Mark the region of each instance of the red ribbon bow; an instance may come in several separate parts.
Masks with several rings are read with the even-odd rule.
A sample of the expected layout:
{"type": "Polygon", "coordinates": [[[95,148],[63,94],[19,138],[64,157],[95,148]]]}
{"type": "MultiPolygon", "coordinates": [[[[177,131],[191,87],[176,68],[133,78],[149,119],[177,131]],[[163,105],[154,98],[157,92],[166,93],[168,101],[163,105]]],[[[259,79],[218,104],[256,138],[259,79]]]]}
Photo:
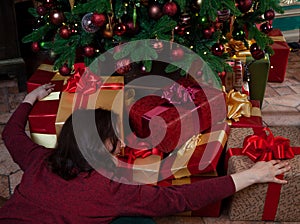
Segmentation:
{"type": "Polygon", "coordinates": [[[274,137],[270,129],[268,128],[264,128],[263,131],[265,131],[260,135],[256,135],[256,134],[249,136],[246,137],[243,144],[243,149],[242,154],[247,155],[251,160],[255,162],[258,161],[268,161],[274,159],[290,159],[294,157],[294,153],[291,147],[290,146],[290,140],[280,136],[276,137],[274,137]],[[264,132],[269,131],[269,135],[268,135],[264,132]]]}
{"type": "Polygon", "coordinates": [[[96,92],[98,88],[102,85],[102,82],[100,77],[93,74],[89,69],[85,67],[84,63],[78,63],[74,65],[75,69],[75,73],[69,78],[66,85],[64,86],[63,91],[66,91],[72,93],[78,92],[84,95],[88,95],[96,92]]]}
{"type": "Polygon", "coordinates": [[[129,145],[133,145],[137,148],[133,148],[126,146],[124,150],[124,156],[127,157],[127,161],[129,164],[133,164],[136,158],[145,158],[151,155],[158,155],[161,157],[163,157],[163,152],[156,148],[152,148],[149,143],[141,141],[142,142],[137,142],[137,140],[136,135],[132,133],[128,136],[127,137],[128,143],[129,145]]]}

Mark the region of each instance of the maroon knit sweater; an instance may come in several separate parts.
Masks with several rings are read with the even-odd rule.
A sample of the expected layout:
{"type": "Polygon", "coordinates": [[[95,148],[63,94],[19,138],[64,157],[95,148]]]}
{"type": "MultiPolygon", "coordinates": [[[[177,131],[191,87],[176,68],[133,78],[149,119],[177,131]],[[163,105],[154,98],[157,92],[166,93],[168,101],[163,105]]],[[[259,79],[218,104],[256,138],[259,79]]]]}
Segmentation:
{"type": "Polygon", "coordinates": [[[15,189],[13,195],[0,210],[0,223],[47,223],[51,224],[70,223],[108,223],[118,216],[165,216],[184,211],[198,209],[208,204],[232,195],[236,191],[232,178],[229,176],[214,178],[186,185],[167,187],[161,187],[146,185],[128,185],[112,181],[94,171],[88,178],[83,174],[68,182],[50,171],[43,160],[51,153],[51,150],[36,144],[27,136],[24,130],[27,121],[28,115],[32,107],[29,103],[22,103],[17,109],[10,119],[5,128],[2,135],[4,141],[13,159],[21,168],[24,172],[21,182],[15,189]]]}

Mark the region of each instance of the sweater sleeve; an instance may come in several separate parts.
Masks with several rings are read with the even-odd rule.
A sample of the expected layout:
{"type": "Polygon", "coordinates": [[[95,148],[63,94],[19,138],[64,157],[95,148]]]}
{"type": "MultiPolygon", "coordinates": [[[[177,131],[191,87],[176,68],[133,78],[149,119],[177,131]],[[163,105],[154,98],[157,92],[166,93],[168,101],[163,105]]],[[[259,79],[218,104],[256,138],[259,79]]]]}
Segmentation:
{"type": "Polygon", "coordinates": [[[119,186],[111,188],[113,191],[114,199],[117,203],[115,205],[116,210],[120,212],[119,216],[126,215],[162,216],[175,214],[179,212],[195,210],[202,208],[207,205],[223,199],[230,196],[236,192],[235,187],[231,176],[222,176],[188,184],[177,186],[164,187],[145,185],[135,186],[137,185],[125,185],[119,184],[119,186]]]}
{"type": "Polygon", "coordinates": [[[14,162],[18,164],[23,171],[36,159],[47,151],[49,151],[45,148],[33,142],[30,137],[26,134],[25,129],[28,117],[32,107],[32,105],[28,103],[21,103],[12,115],[9,120],[4,129],[2,133],[2,138],[14,162]],[[35,155],[31,154],[35,153],[35,155]]]}

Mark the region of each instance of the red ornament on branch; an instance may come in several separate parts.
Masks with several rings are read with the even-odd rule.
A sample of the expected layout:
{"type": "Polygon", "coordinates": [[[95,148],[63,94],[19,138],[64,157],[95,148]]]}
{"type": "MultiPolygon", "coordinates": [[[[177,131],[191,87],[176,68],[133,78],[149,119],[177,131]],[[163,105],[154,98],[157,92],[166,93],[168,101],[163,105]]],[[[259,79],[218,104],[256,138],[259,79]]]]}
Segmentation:
{"type": "Polygon", "coordinates": [[[155,2],[153,3],[149,6],[148,11],[149,17],[153,19],[157,19],[161,18],[163,14],[162,9],[161,3],[160,5],[158,2],[155,2]]]}
{"type": "Polygon", "coordinates": [[[38,6],[36,9],[36,13],[37,11],[38,15],[43,16],[47,13],[47,11],[46,7],[45,7],[42,5],[38,6]]]}
{"type": "Polygon", "coordinates": [[[64,26],[66,25],[62,26],[59,30],[59,34],[62,38],[67,39],[71,36],[72,33],[68,26],[64,26]]]}
{"type": "Polygon", "coordinates": [[[130,62],[131,63],[130,59],[128,59],[124,58],[126,59],[122,59],[118,61],[117,60],[116,67],[116,72],[119,74],[123,75],[131,70],[131,66],[130,62]]]}
{"type": "Polygon", "coordinates": [[[177,4],[174,2],[170,1],[170,2],[165,3],[163,7],[163,12],[164,14],[169,16],[173,16],[177,13],[178,9],[177,4]]]}
{"type": "Polygon", "coordinates": [[[262,50],[260,48],[257,43],[253,43],[250,47],[250,52],[253,58],[257,60],[259,60],[265,57],[265,52],[262,50]]]}
{"type": "Polygon", "coordinates": [[[62,76],[66,76],[70,75],[71,71],[71,69],[66,63],[61,67],[59,68],[59,72],[62,76]]]}
{"type": "Polygon", "coordinates": [[[36,53],[40,51],[40,44],[37,42],[33,42],[31,45],[31,47],[32,51],[36,53]]]}
{"type": "Polygon", "coordinates": [[[273,9],[271,9],[267,10],[264,14],[264,18],[267,20],[273,20],[275,17],[275,13],[273,9]]]}
{"type": "Polygon", "coordinates": [[[106,22],[106,16],[102,13],[98,13],[96,12],[92,14],[91,21],[94,25],[98,27],[102,27],[106,22]]]}
{"type": "Polygon", "coordinates": [[[273,28],[272,26],[269,22],[265,22],[267,23],[263,23],[260,27],[260,30],[266,34],[268,34],[273,28]]]}
{"type": "Polygon", "coordinates": [[[119,36],[121,36],[125,34],[127,30],[127,26],[123,23],[119,22],[121,23],[117,23],[114,27],[113,31],[114,33],[115,34],[119,36]]]}
{"type": "Polygon", "coordinates": [[[223,44],[219,43],[214,43],[216,44],[213,44],[211,49],[213,54],[217,56],[222,56],[222,53],[223,55],[225,49],[223,44]]]}
{"type": "Polygon", "coordinates": [[[64,14],[60,11],[56,10],[52,10],[49,15],[49,16],[51,23],[53,23],[55,25],[61,25],[64,20],[64,14]]]}
{"type": "Polygon", "coordinates": [[[91,46],[85,46],[84,49],[84,56],[89,57],[93,57],[95,54],[95,48],[91,46]]]}
{"type": "Polygon", "coordinates": [[[181,47],[177,47],[177,48],[172,50],[171,53],[171,58],[173,61],[177,61],[182,60],[185,54],[183,49],[181,47]]]}
{"type": "Polygon", "coordinates": [[[251,9],[253,2],[252,0],[237,0],[235,1],[236,3],[238,8],[242,13],[246,13],[247,12],[251,9]]]}

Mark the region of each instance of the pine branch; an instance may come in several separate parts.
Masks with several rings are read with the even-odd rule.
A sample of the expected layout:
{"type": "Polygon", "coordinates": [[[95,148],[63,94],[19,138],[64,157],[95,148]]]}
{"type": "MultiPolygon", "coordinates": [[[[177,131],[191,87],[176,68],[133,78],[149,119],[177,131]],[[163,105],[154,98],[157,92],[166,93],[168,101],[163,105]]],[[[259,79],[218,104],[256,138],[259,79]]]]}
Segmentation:
{"type": "Polygon", "coordinates": [[[31,33],[23,37],[22,40],[23,43],[36,42],[40,41],[51,29],[53,29],[54,28],[50,25],[47,24],[43,26],[36,30],[35,30],[31,33]]]}

